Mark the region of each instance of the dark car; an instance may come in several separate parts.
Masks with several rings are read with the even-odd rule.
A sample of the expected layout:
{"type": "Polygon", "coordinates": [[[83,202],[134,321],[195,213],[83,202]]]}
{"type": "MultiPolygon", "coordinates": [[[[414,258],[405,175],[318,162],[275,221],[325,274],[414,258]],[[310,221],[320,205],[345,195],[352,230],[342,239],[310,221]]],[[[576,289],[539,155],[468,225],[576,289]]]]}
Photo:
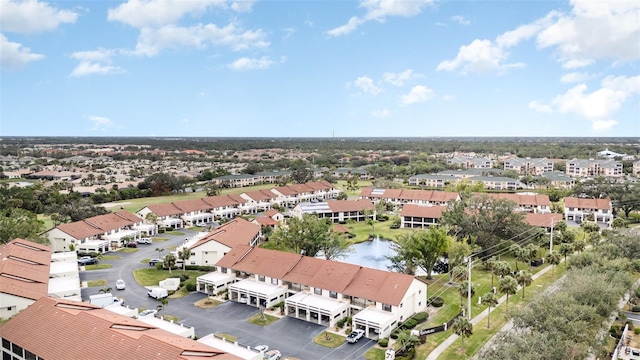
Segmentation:
{"type": "Polygon", "coordinates": [[[149,265],[152,266],[153,266],[157,263],[161,263],[164,261],[161,259],[150,259],[149,261],[149,265]]]}
{"type": "Polygon", "coordinates": [[[137,248],[137,244],[134,242],[130,242],[126,244],[125,243],[125,247],[133,248],[137,248]]]}
{"type": "Polygon", "coordinates": [[[89,256],[84,256],[78,259],[78,265],[89,265],[98,264],[99,260],[96,258],[89,256]]]}

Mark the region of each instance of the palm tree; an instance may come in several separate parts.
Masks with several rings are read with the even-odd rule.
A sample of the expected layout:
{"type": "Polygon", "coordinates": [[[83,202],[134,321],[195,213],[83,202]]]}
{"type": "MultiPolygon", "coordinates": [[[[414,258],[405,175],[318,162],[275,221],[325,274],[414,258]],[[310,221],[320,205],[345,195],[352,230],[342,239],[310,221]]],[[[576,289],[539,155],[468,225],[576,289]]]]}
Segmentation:
{"type": "Polygon", "coordinates": [[[534,244],[528,244],[527,246],[522,249],[526,252],[527,261],[529,264],[529,268],[531,268],[531,261],[535,259],[536,259],[538,252],[538,246],[534,244]]]}
{"type": "Polygon", "coordinates": [[[507,297],[506,298],[506,305],[508,311],[508,306],[509,296],[514,294],[518,291],[517,290],[518,285],[516,281],[512,276],[508,275],[500,279],[499,286],[499,291],[505,293],[507,297]]]}
{"type": "Polygon", "coordinates": [[[161,257],[161,253],[164,252],[165,249],[163,248],[157,248],[154,250],[158,252],[158,257],[161,257]]]}
{"type": "MultiPolygon", "coordinates": [[[[469,286],[469,282],[467,281],[463,281],[459,286],[459,291],[461,302],[461,308],[463,308],[463,299],[467,298],[469,295],[469,290],[468,292],[469,286]]],[[[471,296],[475,295],[475,290],[472,284],[471,289],[471,296]]]]}
{"type": "Polygon", "coordinates": [[[502,278],[503,277],[507,275],[511,274],[512,268],[511,270],[511,266],[508,262],[504,261],[498,261],[494,263],[494,268],[493,270],[494,274],[502,278]]]}
{"type": "Polygon", "coordinates": [[[168,268],[169,270],[169,274],[173,273],[172,272],[172,269],[175,265],[177,259],[176,258],[174,254],[170,253],[166,255],[163,262],[163,266],[168,268]]]}
{"type": "Polygon", "coordinates": [[[520,260],[524,260],[525,253],[523,249],[520,245],[516,244],[513,244],[509,249],[512,254],[514,257],[515,261],[516,271],[518,271],[518,261],[520,260]]]}
{"type": "Polygon", "coordinates": [[[191,255],[191,251],[190,248],[184,247],[182,249],[178,251],[178,258],[182,260],[183,266],[183,274],[186,270],[186,263],[189,259],[191,255]]]}
{"type": "Polygon", "coordinates": [[[490,318],[491,308],[496,306],[498,303],[498,299],[496,295],[491,291],[487,293],[482,297],[482,302],[488,305],[488,319],[487,328],[490,328],[490,318]]]}
{"type": "Polygon", "coordinates": [[[110,287],[106,287],[101,289],[100,288],[99,293],[110,293],[112,292],[112,288],[110,287]]]}
{"type": "Polygon", "coordinates": [[[531,272],[529,271],[520,271],[516,276],[516,280],[518,284],[522,287],[522,298],[526,297],[525,296],[525,290],[526,286],[529,286],[532,282],[533,281],[531,272]]]}
{"type": "Polygon", "coordinates": [[[553,277],[554,273],[555,266],[559,264],[560,260],[561,259],[559,254],[557,252],[553,252],[546,255],[546,261],[550,263],[553,267],[552,268],[552,275],[553,277]]]}
{"type": "Polygon", "coordinates": [[[411,335],[410,331],[406,330],[399,333],[397,338],[396,343],[398,347],[398,352],[403,353],[409,350],[415,346],[420,343],[420,339],[414,335],[411,335]]]}
{"type": "Polygon", "coordinates": [[[560,246],[559,250],[560,254],[564,256],[565,262],[565,266],[567,263],[567,257],[568,255],[573,253],[574,251],[574,249],[573,244],[569,243],[562,243],[560,246]]]}
{"type": "Polygon", "coordinates": [[[581,252],[585,249],[586,245],[586,240],[584,239],[579,239],[581,240],[576,240],[573,244],[575,251],[581,252]]]}
{"type": "Polygon", "coordinates": [[[491,273],[491,286],[493,289],[494,285],[494,276],[495,274],[494,269],[497,262],[497,259],[494,257],[490,257],[484,264],[486,269],[490,271],[491,273]]]}
{"type": "Polygon", "coordinates": [[[462,340],[464,346],[464,339],[472,335],[473,326],[469,320],[464,316],[459,316],[453,321],[452,328],[455,334],[459,335],[462,340]]]}

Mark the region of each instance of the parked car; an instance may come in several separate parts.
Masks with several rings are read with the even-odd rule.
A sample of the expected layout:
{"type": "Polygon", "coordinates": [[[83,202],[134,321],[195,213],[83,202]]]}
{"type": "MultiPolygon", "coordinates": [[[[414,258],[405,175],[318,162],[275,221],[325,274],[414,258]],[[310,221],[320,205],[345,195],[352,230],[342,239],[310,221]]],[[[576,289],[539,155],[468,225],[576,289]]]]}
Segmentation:
{"type": "Polygon", "coordinates": [[[119,278],[116,282],[116,289],[119,290],[125,290],[125,284],[124,280],[120,279],[119,278]]]}
{"type": "Polygon", "coordinates": [[[126,243],[125,246],[125,247],[132,248],[137,248],[137,244],[134,242],[128,242],[130,243],[126,243]]]}
{"type": "Polygon", "coordinates": [[[267,345],[259,345],[255,347],[254,348],[254,349],[260,352],[266,353],[269,349],[269,346],[267,345]]]}
{"type": "Polygon", "coordinates": [[[168,295],[168,291],[165,289],[161,288],[157,287],[159,288],[153,288],[149,290],[148,291],[148,296],[149,296],[155,299],[163,299],[167,297],[168,295]]]}
{"type": "Polygon", "coordinates": [[[346,341],[350,343],[357,343],[359,339],[360,339],[364,336],[365,332],[364,330],[360,329],[355,329],[347,336],[346,341]]]}
{"type": "Polygon", "coordinates": [[[155,316],[157,314],[157,310],[153,309],[148,309],[143,311],[138,314],[138,317],[150,316],[151,315],[155,316]]]}
{"type": "Polygon", "coordinates": [[[141,238],[136,240],[137,243],[140,244],[152,244],[152,239],[147,237],[143,238],[141,238]]]}
{"type": "Polygon", "coordinates": [[[163,261],[162,259],[154,258],[155,259],[150,259],[149,261],[149,265],[151,266],[155,266],[156,263],[162,263],[163,261]]]}
{"type": "Polygon", "coordinates": [[[280,351],[276,350],[270,350],[266,352],[265,351],[263,359],[266,360],[277,360],[281,359],[281,355],[280,351]]]}
{"type": "Polygon", "coordinates": [[[78,259],[78,264],[81,265],[87,265],[98,264],[99,261],[98,258],[96,258],[89,256],[84,256],[78,259]]]}

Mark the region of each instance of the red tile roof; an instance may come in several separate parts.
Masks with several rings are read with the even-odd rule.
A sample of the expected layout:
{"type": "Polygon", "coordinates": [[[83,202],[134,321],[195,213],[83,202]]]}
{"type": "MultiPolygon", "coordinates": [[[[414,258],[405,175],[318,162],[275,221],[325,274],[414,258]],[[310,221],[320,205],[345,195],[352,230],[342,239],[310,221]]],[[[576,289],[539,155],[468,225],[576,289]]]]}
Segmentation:
{"type": "Polygon", "coordinates": [[[241,245],[249,245],[254,238],[258,235],[261,229],[260,225],[255,224],[239,217],[236,217],[211,231],[201,239],[191,246],[191,250],[210,241],[215,241],[225,245],[231,248],[241,245]]]}
{"type": "Polygon", "coordinates": [[[547,213],[543,214],[537,213],[526,213],[526,219],[527,223],[532,226],[543,227],[550,227],[555,224],[563,220],[563,215],[556,213],[547,213]]]}
{"type": "Polygon", "coordinates": [[[125,210],[121,210],[117,212],[101,215],[70,223],[58,225],[56,228],[70,235],[76,239],[82,239],[101,234],[109,231],[127,226],[129,226],[142,221],[142,219],[135,215],[125,210]]]}
{"type": "Polygon", "coordinates": [[[495,199],[503,199],[510,200],[514,202],[520,206],[550,206],[551,204],[548,195],[538,194],[534,195],[524,194],[518,194],[496,193],[483,193],[483,194],[495,199]]]}
{"type": "Polygon", "coordinates": [[[268,201],[277,197],[276,194],[266,189],[263,189],[259,190],[244,192],[245,195],[257,202],[264,201],[268,201]]]}
{"type": "Polygon", "coordinates": [[[345,226],[340,224],[336,224],[333,228],[333,231],[343,233],[350,233],[350,229],[349,229],[345,226]]]}
{"type": "Polygon", "coordinates": [[[278,225],[278,222],[271,218],[272,217],[264,216],[259,216],[254,219],[255,223],[256,222],[261,226],[273,226],[278,225]]]}
{"type": "Polygon", "coordinates": [[[591,209],[596,210],[612,210],[612,204],[610,199],[592,199],[569,197],[565,197],[564,200],[565,208],[591,209]]]}
{"type": "Polygon", "coordinates": [[[374,211],[375,207],[373,203],[369,200],[365,199],[360,199],[356,200],[327,200],[327,203],[331,211],[335,213],[338,212],[349,212],[365,210],[370,210],[374,211]]]}
{"type": "Polygon", "coordinates": [[[167,216],[180,215],[184,213],[181,209],[177,207],[172,203],[164,203],[162,204],[155,204],[147,205],[147,208],[151,210],[156,216],[160,217],[167,216]]]}
{"type": "Polygon", "coordinates": [[[428,218],[439,219],[443,212],[447,210],[447,206],[420,206],[413,204],[404,204],[400,215],[404,217],[406,216],[413,217],[428,218]]]}
{"type": "Polygon", "coordinates": [[[176,335],[134,319],[117,314],[105,309],[86,303],[43,297],[0,327],[0,336],[42,358],[49,359],[180,359],[190,360],[206,358],[217,360],[234,360],[240,358],[196,341],[176,335]]]}
{"type": "Polygon", "coordinates": [[[172,203],[172,204],[179,209],[184,213],[202,211],[211,210],[212,206],[208,204],[201,199],[193,199],[189,200],[176,201],[172,203]]]}
{"type": "Polygon", "coordinates": [[[230,194],[226,195],[211,196],[202,198],[203,201],[208,204],[213,208],[217,208],[229,206],[234,206],[248,202],[239,195],[235,194],[230,194]]]}
{"type": "Polygon", "coordinates": [[[280,213],[278,210],[274,209],[270,209],[263,213],[267,216],[272,217],[280,213]]]}
{"type": "Polygon", "coordinates": [[[16,239],[4,245],[0,246],[0,293],[8,294],[29,299],[36,300],[48,294],[48,283],[50,271],[51,255],[51,248],[22,239],[16,239]]]}
{"type": "Polygon", "coordinates": [[[324,191],[333,189],[335,187],[330,183],[329,182],[322,180],[324,181],[313,182],[309,182],[305,183],[305,185],[315,191],[324,191]]]}
{"type": "Polygon", "coordinates": [[[373,193],[373,188],[368,187],[361,190],[360,196],[367,198],[392,199],[397,199],[405,201],[418,201],[441,202],[448,202],[452,200],[456,200],[458,198],[458,194],[454,192],[441,191],[425,190],[399,189],[385,189],[380,193],[373,193]]]}
{"type": "Polygon", "coordinates": [[[348,295],[377,301],[396,306],[399,305],[414,279],[414,277],[410,275],[367,268],[356,265],[279,251],[247,246],[238,246],[229,252],[217,262],[216,266],[222,267],[251,274],[257,274],[338,292],[348,295]]]}

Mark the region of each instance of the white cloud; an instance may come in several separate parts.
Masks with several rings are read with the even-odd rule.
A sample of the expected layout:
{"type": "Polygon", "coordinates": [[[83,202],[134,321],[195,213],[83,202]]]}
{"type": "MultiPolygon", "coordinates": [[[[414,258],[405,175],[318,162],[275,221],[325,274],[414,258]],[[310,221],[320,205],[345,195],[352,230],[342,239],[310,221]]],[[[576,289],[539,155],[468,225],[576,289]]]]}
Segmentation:
{"type": "Polygon", "coordinates": [[[418,73],[414,73],[412,69],[408,69],[404,71],[399,73],[384,73],[383,76],[384,81],[396,86],[403,86],[405,82],[414,79],[419,78],[424,76],[418,73]]]}
{"type": "Polygon", "coordinates": [[[491,71],[496,71],[503,72],[511,68],[525,67],[523,63],[517,63],[507,64],[508,53],[501,47],[496,45],[489,40],[480,40],[476,39],[470,44],[466,46],[462,45],[455,59],[441,62],[436,69],[438,71],[452,71],[460,69],[461,73],[479,73],[491,71]]]}
{"type": "Polygon", "coordinates": [[[401,96],[401,104],[404,106],[419,103],[423,103],[425,102],[434,96],[434,91],[422,85],[418,85],[413,87],[409,93],[401,96]]]}
{"type": "Polygon", "coordinates": [[[44,55],[32,53],[29,48],[24,47],[18,43],[9,41],[3,34],[0,34],[0,68],[7,69],[19,69],[21,68],[30,62],[40,60],[44,58],[44,55]]]}
{"type": "Polygon", "coordinates": [[[231,3],[231,9],[237,12],[241,13],[250,12],[252,9],[254,1],[252,0],[242,0],[238,1],[235,1],[231,3]]]}
{"type": "Polygon", "coordinates": [[[425,5],[432,3],[434,0],[362,0],[359,7],[366,9],[365,15],[361,17],[355,16],[351,17],[346,24],[327,31],[327,34],[331,36],[338,36],[345,35],[353,31],[359,26],[369,21],[375,20],[380,22],[384,22],[385,18],[391,16],[411,17],[420,14],[425,5]]]}
{"type": "Polygon", "coordinates": [[[227,46],[236,51],[252,48],[266,48],[271,44],[265,40],[266,34],[261,30],[249,30],[245,31],[231,24],[221,28],[213,24],[202,25],[201,24],[191,27],[181,27],[173,25],[168,25],[158,29],[148,28],[143,28],[140,33],[134,54],[153,56],[162,50],[168,48],[190,47],[205,48],[208,44],[219,46],[227,46]]]}
{"type": "Polygon", "coordinates": [[[537,101],[531,101],[528,105],[529,108],[536,111],[544,113],[552,113],[553,111],[552,107],[548,105],[542,104],[537,101]]]}
{"type": "Polygon", "coordinates": [[[446,101],[451,101],[455,99],[455,96],[448,94],[446,94],[442,96],[442,99],[446,101]]]}
{"type": "MultiPolygon", "coordinates": [[[[226,6],[225,0],[199,0],[195,1],[173,0],[130,0],[108,10],[108,20],[121,22],[137,28],[152,27],[160,27],[175,23],[181,18],[186,15],[198,15],[206,11],[208,8],[217,6],[222,7],[226,6]]],[[[250,5],[253,2],[249,1],[250,5]]]]}
{"type": "Polygon", "coordinates": [[[2,10],[0,13],[0,24],[2,24],[2,31],[6,32],[27,33],[35,33],[52,30],[56,29],[61,23],[73,23],[78,19],[78,14],[72,11],[66,10],[61,10],[51,7],[49,4],[35,0],[18,1],[10,0],[2,0],[2,10]]]}
{"type": "Polygon", "coordinates": [[[574,83],[583,82],[590,78],[591,76],[590,74],[582,72],[571,72],[573,73],[568,73],[564,75],[559,79],[563,83],[574,83]]]}
{"type": "Polygon", "coordinates": [[[370,78],[366,76],[361,76],[363,77],[358,77],[353,83],[352,85],[360,89],[361,90],[365,93],[373,95],[377,95],[379,93],[383,91],[383,89],[375,85],[373,80],[370,78]]]}
{"type": "Polygon", "coordinates": [[[283,39],[285,40],[291,38],[296,31],[296,29],[292,27],[288,27],[283,29],[284,33],[283,39]]]}
{"type": "Polygon", "coordinates": [[[496,44],[502,48],[508,48],[517,45],[524,40],[527,40],[533,37],[549,25],[561,15],[557,11],[552,11],[544,17],[533,22],[533,23],[522,25],[513,30],[508,31],[500,35],[496,39],[496,44]]]}
{"type": "Polygon", "coordinates": [[[77,77],[95,74],[109,74],[124,73],[123,69],[119,67],[111,65],[111,59],[115,54],[115,50],[101,49],[96,50],[76,52],[71,55],[72,58],[81,61],[72,71],[69,76],[73,77],[77,77]]]}
{"type": "Polygon", "coordinates": [[[243,57],[238,59],[232,63],[227,66],[232,69],[237,71],[252,70],[260,70],[267,69],[276,63],[265,56],[258,59],[254,58],[243,57]]]}
{"type": "Polygon", "coordinates": [[[386,118],[390,115],[390,111],[387,109],[381,109],[379,110],[375,110],[371,112],[371,115],[374,117],[384,119],[382,118],[386,118]]]}
{"type": "Polygon", "coordinates": [[[640,1],[606,1],[572,0],[573,9],[570,14],[562,15],[537,35],[537,43],[540,48],[554,47],[557,51],[559,60],[568,68],[575,68],[579,65],[586,66],[598,59],[610,59],[616,61],[634,61],[640,59],[640,20],[640,1]]]}
{"type": "Polygon", "coordinates": [[[93,128],[92,126],[91,130],[96,131],[104,131],[113,126],[113,122],[109,119],[105,117],[91,115],[90,117],[89,115],[89,119],[93,124],[93,128]]]}
{"type": "Polygon", "coordinates": [[[452,16],[451,19],[452,20],[455,22],[456,22],[461,25],[467,26],[471,25],[471,21],[461,15],[455,15],[457,16],[452,16]]]}
{"type": "Polygon", "coordinates": [[[588,66],[594,63],[594,60],[590,59],[570,59],[563,62],[562,67],[566,69],[574,69],[588,66]]]}
{"type": "Polygon", "coordinates": [[[587,92],[587,85],[583,84],[577,85],[563,94],[556,96],[551,102],[559,112],[564,114],[573,113],[592,121],[592,128],[594,131],[607,129],[613,126],[618,122],[610,118],[622,105],[627,99],[640,93],[640,75],[633,77],[618,76],[620,77],[609,76],[602,80],[600,88],[590,93],[587,92]]]}

